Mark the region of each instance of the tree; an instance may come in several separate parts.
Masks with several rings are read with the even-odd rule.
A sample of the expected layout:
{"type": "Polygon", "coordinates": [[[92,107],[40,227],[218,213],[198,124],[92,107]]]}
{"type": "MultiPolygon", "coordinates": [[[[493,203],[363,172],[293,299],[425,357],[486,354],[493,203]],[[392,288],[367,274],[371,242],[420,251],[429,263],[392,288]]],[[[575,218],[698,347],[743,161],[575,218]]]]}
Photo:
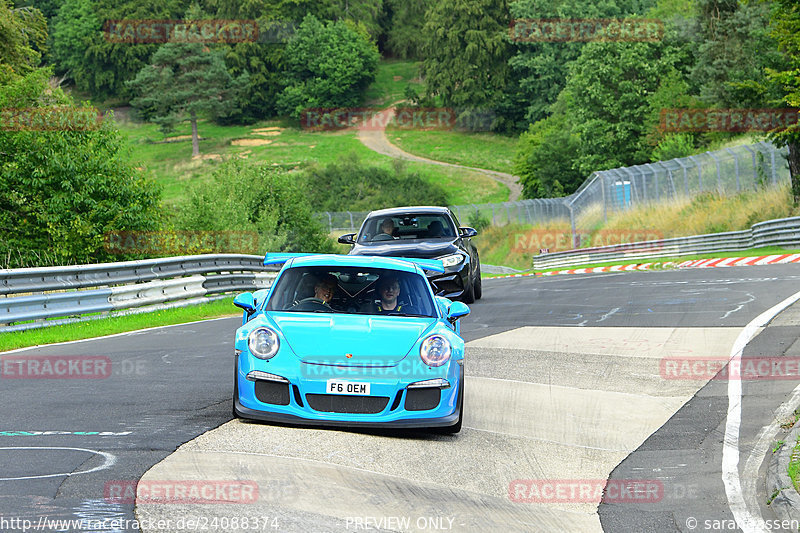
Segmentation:
{"type": "Polygon", "coordinates": [[[569,113],[573,131],[582,139],[578,156],[578,168],[586,175],[594,171],[636,164],[648,161],[651,150],[647,143],[647,124],[651,111],[647,98],[659,88],[660,81],[674,71],[676,56],[673,49],[660,43],[638,42],[591,42],[583,48],[580,58],[572,64],[566,89],[574,106],[569,113]]]}
{"type": "Polygon", "coordinates": [[[63,0],[54,24],[52,51],[56,61],[55,69],[58,74],[68,74],[79,90],[89,93],[95,98],[119,98],[126,100],[131,96],[125,83],[148,64],[151,57],[159,47],[159,44],[137,44],[120,41],[104,31],[104,22],[124,20],[135,21],[182,19],[188,7],[189,0],[166,0],[158,2],[142,2],[138,0],[63,0]]]}
{"type": "Polygon", "coordinates": [[[180,121],[190,120],[192,129],[192,157],[199,156],[198,118],[224,116],[234,111],[238,94],[247,82],[246,76],[238,78],[235,83],[228,72],[221,54],[200,43],[185,43],[171,42],[161,46],[153,56],[150,65],[143,68],[129,85],[139,96],[132,101],[133,105],[141,110],[145,118],[160,125],[163,131],[169,131],[180,121]]]}
{"type": "Polygon", "coordinates": [[[27,113],[40,112],[47,120],[42,127],[14,127],[10,121],[0,131],[0,231],[4,236],[0,243],[0,254],[11,267],[40,266],[44,256],[48,264],[63,264],[120,259],[104,249],[104,236],[117,231],[153,231],[159,227],[159,189],[122,156],[124,143],[112,120],[80,122],[68,118],[81,115],[96,120],[97,110],[82,111],[59,89],[49,86],[50,69],[37,69],[0,87],[0,109],[25,109],[27,113]]]}
{"type": "Polygon", "coordinates": [[[387,4],[391,10],[391,21],[387,33],[386,47],[388,52],[398,57],[409,59],[421,59],[425,39],[424,28],[426,11],[433,5],[433,0],[388,0],[387,4]]]}
{"type": "Polygon", "coordinates": [[[427,36],[423,49],[423,62],[420,70],[425,82],[428,95],[440,97],[443,105],[458,107],[489,107],[505,86],[507,74],[507,63],[510,51],[507,35],[509,20],[507,0],[443,0],[436,3],[427,11],[423,34],[427,36]]]}
{"type": "MultiPolygon", "coordinates": [[[[782,103],[792,108],[800,108],[800,7],[795,0],[776,0],[777,8],[773,13],[773,34],[778,41],[781,51],[785,58],[787,66],[784,70],[767,70],[768,79],[780,89],[782,103]]],[[[791,127],[785,130],[772,133],[770,138],[778,144],[787,146],[789,151],[788,160],[792,186],[793,197],[795,206],[800,205],[800,124],[796,123],[791,127]]]]}
{"type": "Polygon", "coordinates": [[[38,66],[41,55],[38,50],[43,50],[47,36],[46,23],[39,9],[28,7],[14,9],[4,0],[0,0],[0,84],[9,80],[16,75],[28,73],[38,66]]]}
{"type": "MultiPolygon", "coordinates": [[[[509,61],[509,66],[512,72],[511,80],[505,91],[508,94],[519,94],[518,99],[523,102],[523,112],[528,124],[549,116],[549,110],[566,84],[570,64],[577,59],[586,43],[582,42],[530,42],[512,39],[514,51],[509,61]]],[[[608,2],[587,2],[583,0],[518,0],[510,4],[511,19],[581,19],[616,18],[632,15],[643,15],[646,10],[654,4],[654,0],[619,0],[608,2]]]]}
{"type": "Polygon", "coordinates": [[[783,70],[785,60],[778,47],[778,42],[769,30],[770,14],[774,9],[774,2],[739,2],[735,0],[698,0],[700,39],[696,52],[697,62],[691,70],[691,80],[699,90],[699,97],[705,104],[725,108],[750,107],[761,107],[781,97],[777,88],[766,83],[766,69],[783,70]]]}
{"type": "Polygon", "coordinates": [[[574,192],[588,175],[581,172],[577,167],[575,154],[579,152],[580,138],[574,133],[566,112],[569,106],[566,93],[562,93],[562,97],[555,105],[555,112],[549,117],[531,125],[528,132],[524,132],[520,137],[514,164],[515,174],[519,176],[524,198],[542,198],[559,197],[574,192]]]}
{"type": "Polygon", "coordinates": [[[323,23],[312,15],[307,15],[287,46],[284,56],[286,67],[285,77],[288,83],[278,99],[278,110],[295,118],[299,117],[304,109],[315,107],[353,107],[360,103],[368,86],[375,78],[380,57],[377,48],[366,35],[358,32],[350,24],[340,21],[323,23]]]}

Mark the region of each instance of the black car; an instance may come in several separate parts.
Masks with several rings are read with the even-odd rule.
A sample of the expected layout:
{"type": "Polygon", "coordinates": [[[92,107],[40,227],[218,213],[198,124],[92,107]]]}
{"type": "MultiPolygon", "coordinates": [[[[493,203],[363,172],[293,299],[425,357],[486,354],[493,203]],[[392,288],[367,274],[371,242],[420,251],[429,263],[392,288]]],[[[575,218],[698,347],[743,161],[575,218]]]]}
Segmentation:
{"type": "Polygon", "coordinates": [[[348,255],[368,255],[441,259],[445,267],[445,273],[426,272],[436,294],[452,299],[460,299],[467,303],[472,303],[482,295],[479,255],[471,240],[478,232],[471,227],[460,227],[456,216],[447,207],[401,207],[374,211],[369,213],[358,234],[346,234],[338,238],[339,243],[354,245],[348,255]]]}

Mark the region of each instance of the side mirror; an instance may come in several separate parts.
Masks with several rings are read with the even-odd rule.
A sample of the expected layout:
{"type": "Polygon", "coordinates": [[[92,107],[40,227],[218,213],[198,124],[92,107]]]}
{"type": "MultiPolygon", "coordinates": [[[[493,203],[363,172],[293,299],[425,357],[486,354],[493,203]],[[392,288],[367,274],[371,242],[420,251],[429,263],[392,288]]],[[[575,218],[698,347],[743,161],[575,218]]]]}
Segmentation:
{"type": "Polygon", "coordinates": [[[458,301],[454,301],[450,306],[448,310],[447,317],[450,322],[453,323],[457,320],[468,315],[470,311],[469,307],[465,303],[458,301]]]}
{"type": "Polygon", "coordinates": [[[477,230],[473,228],[469,227],[460,227],[459,230],[461,237],[469,238],[477,236],[478,234],[477,230]]]}
{"type": "Polygon", "coordinates": [[[338,238],[338,242],[342,244],[348,244],[352,245],[355,244],[355,233],[349,233],[351,234],[346,234],[341,236],[338,238]]]}
{"type": "Polygon", "coordinates": [[[245,292],[237,295],[234,299],[233,304],[238,307],[244,310],[248,315],[253,314],[256,310],[253,293],[249,292],[245,292]]]}

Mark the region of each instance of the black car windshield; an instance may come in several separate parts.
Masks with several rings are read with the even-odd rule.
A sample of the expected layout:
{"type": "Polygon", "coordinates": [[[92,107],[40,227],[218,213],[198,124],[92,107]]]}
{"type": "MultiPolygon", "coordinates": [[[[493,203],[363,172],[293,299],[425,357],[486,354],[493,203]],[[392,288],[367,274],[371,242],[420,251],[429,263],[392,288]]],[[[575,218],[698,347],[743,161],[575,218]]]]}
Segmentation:
{"type": "Polygon", "coordinates": [[[367,219],[362,226],[357,242],[363,244],[378,242],[385,244],[394,242],[412,240],[447,239],[453,239],[456,235],[456,229],[450,219],[444,215],[432,213],[426,214],[406,214],[391,216],[374,216],[367,219]]]}
{"type": "Polygon", "coordinates": [[[365,267],[295,267],[287,270],[281,275],[272,291],[266,307],[267,311],[338,313],[394,316],[437,317],[437,312],[426,277],[413,272],[365,267]]]}

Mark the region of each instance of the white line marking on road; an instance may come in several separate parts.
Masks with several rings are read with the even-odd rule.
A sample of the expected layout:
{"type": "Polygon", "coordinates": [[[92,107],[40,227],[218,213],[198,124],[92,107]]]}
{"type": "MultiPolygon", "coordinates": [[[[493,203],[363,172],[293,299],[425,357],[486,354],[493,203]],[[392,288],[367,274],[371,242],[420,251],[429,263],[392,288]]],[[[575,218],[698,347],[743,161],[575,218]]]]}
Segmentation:
{"type": "Polygon", "coordinates": [[[84,451],[103,456],[106,459],[102,465],[86,470],[62,473],[30,476],[1,478],[0,481],[6,481],[44,478],[68,476],[91,473],[109,468],[116,463],[116,456],[106,452],[82,448],[66,447],[0,447],[0,450],[65,450],[84,451]]]}
{"type": "Polygon", "coordinates": [[[744,305],[753,301],[755,301],[755,296],[750,293],[746,293],[749,297],[749,299],[740,303],[736,308],[726,312],[721,318],[720,320],[727,318],[730,314],[734,313],[742,309],[744,305]]]}
{"type": "Polygon", "coordinates": [[[614,308],[605,314],[598,320],[595,322],[601,322],[605,320],[620,310],[620,308],[614,308]]]}
{"type": "MultiPolygon", "coordinates": [[[[741,423],[742,397],[742,384],[740,379],[729,379],[728,384],[728,406],[723,447],[722,468],[722,479],[730,508],[738,527],[742,529],[744,533],[766,533],[768,529],[758,507],[751,513],[746,504],[739,473],[739,432],[741,423]]],[[[744,348],[755,336],[760,328],[765,325],[783,310],[800,299],[800,292],[798,292],[759,315],[746,325],[737,338],[732,349],[731,358],[729,364],[741,365],[741,359],[744,348]]]]}

